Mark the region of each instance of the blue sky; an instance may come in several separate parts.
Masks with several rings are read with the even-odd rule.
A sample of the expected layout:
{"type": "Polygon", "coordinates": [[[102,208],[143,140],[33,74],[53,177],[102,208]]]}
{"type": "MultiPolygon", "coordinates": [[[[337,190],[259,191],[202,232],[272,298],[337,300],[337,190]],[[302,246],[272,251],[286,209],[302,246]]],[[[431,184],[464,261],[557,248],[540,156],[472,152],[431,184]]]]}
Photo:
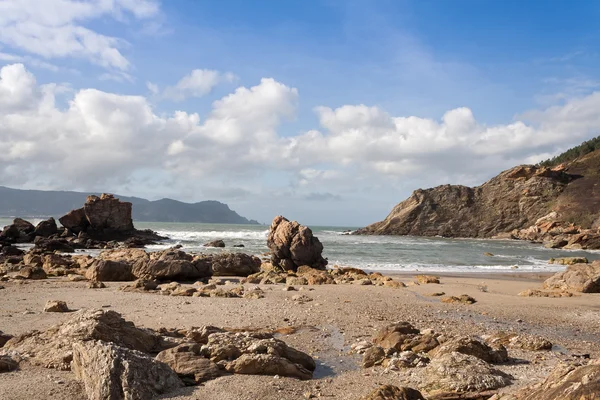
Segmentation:
{"type": "Polygon", "coordinates": [[[266,222],[279,213],[308,224],[358,226],[381,219],[414,189],[446,183],[477,184],[516,164],[536,162],[599,134],[599,73],[600,5],[593,1],[266,1],[40,0],[0,1],[0,159],[0,184],[24,188],[108,191],[151,198],[171,197],[186,201],[221,200],[245,216],[266,222]]]}

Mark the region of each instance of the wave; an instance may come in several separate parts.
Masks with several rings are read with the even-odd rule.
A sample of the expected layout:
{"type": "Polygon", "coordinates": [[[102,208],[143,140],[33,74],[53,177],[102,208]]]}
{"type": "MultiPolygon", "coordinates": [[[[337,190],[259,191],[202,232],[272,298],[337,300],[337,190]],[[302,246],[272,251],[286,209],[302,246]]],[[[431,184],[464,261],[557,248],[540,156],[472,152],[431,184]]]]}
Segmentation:
{"type": "Polygon", "coordinates": [[[262,231],[177,231],[159,230],[157,233],[168,237],[173,240],[184,241],[188,242],[214,239],[231,239],[266,240],[268,234],[268,230],[262,231]]]}

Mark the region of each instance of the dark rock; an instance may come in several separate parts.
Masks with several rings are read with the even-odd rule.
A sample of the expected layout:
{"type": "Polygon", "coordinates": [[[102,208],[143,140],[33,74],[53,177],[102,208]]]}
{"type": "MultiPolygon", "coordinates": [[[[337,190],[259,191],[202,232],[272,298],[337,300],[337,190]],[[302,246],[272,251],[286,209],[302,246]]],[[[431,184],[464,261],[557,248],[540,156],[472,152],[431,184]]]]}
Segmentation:
{"type": "Polygon", "coordinates": [[[204,244],[204,247],[211,247],[224,248],[225,246],[225,245],[224,241],[219,239],[220,240],[215,240],[204,244]]]}
{"type": "Polygon", "coordinates": [[[132,210],[132,204],[128,202],[123,202],[109,194],[102,194],[101,198],[93,195],[87,198],[83,208],[88,221],[92,229],[98,231],[108,230],[124,232],[131,232],[134,228],[131,214],[132,210]]]}
{"type": "Polygon", "coordinates": [[[210,256],[211,260],[211,270],[213,276],[241,276],[246,277],[249,275],[256,273],[260,271],[261,262],[259,258],[251,255],[240,253],[225,253],[223,254],[218,254],[210,256]]]}
{"type": "Polygon", "coordinates": [[[391,385],[382,385],[377,389],[372,392],[368,395],[361,398],[361,400],[426,400],[418,390],[407,387],[399,387],[391,385]]]}
{"type": "Polygon", "coordinates": [[[313,236],[312,231],[308,227],[300,225],[296,220],[291,222],[282,216],[276,216],[272,222],[267,240],[267,244],[271,252],[271,261],[274,266],[289,270],[295,271],[301,266],[308,266],[316,269],[325,270],[328,261],[322,257],[323,246],[317,237],[313,236]]]}
{"type": "Polygon", "coordinates": [[[76,209],[69,212],[63,216],[59,218],[59,222],[66,228],[71,231],[75,234],[79,234],[79,232],[86,230],[89,225],[89,220],[88,222],[83,206],[82,208],[76,209]]]}
{"type": "Polygon", "coordinates": [[[52,252],[59,251],[57,252],[73,253],[75,250],[73,246],[65,239],[58,239],[46,238],[39,236],[35,238],[34,243],[35,245],[33,249],[35,251],[43,253],[52,252]]]}
{"type": "Polygon", "coordinates": [[[246,246],[243,244],[235,244],[237,245],[233,245],[233,247],[239,248],[243,248],[246,246]]]}
{"type": "Polygon", "coordinates": [[[10,356],[8,355],[0,355],[0,373],[10,372],[15,370],[19,367],[19,363],[10,356]]]}
{"type": "Polygon", "coordinates": [[[9,245],[7,246],[3,246],[0,251],[1,254],[8,256],[21,256],[25,254],[26,253],[22,250],[16,247],[9,245]]]}
{"type": "Polygon", "coordinates": [[[39,222],[34,231],[34,235],[37,236],[48,237],[53,235],[57,233],[58,231],[57,225],[55,219],[51,217],[49,219],[39,222]]]}

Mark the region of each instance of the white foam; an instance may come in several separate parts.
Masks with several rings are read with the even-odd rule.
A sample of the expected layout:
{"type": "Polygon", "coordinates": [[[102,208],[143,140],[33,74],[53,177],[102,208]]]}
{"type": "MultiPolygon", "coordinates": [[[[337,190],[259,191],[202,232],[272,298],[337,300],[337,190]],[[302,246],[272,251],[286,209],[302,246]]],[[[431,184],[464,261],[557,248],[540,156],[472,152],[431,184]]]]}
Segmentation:
{"type": "Polygon", "coordinates": [[[158,234],[169,237],[171,239],[177,241],[198,241],[214,239],[237,239],[260,240],[266,240],[268,234],[268,230],[262,231],[256,231],[244,230],[242,231],[157,231],[158,234]]]}

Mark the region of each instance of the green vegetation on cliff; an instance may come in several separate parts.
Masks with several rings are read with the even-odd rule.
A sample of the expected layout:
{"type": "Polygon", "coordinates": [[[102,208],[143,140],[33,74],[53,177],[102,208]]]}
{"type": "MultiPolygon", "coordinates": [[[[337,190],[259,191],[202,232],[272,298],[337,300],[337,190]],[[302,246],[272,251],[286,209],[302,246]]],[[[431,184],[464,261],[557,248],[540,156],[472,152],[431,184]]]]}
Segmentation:
{"type": "Polygon", "coordinates": [[[564,152],[557,156],[547,160],[540,162],[538,165],[542,167],[553,167],[563,163],[569,162],[586,155],[596,150],[600,149],[600,135],[583,143],[564,152]]]}

